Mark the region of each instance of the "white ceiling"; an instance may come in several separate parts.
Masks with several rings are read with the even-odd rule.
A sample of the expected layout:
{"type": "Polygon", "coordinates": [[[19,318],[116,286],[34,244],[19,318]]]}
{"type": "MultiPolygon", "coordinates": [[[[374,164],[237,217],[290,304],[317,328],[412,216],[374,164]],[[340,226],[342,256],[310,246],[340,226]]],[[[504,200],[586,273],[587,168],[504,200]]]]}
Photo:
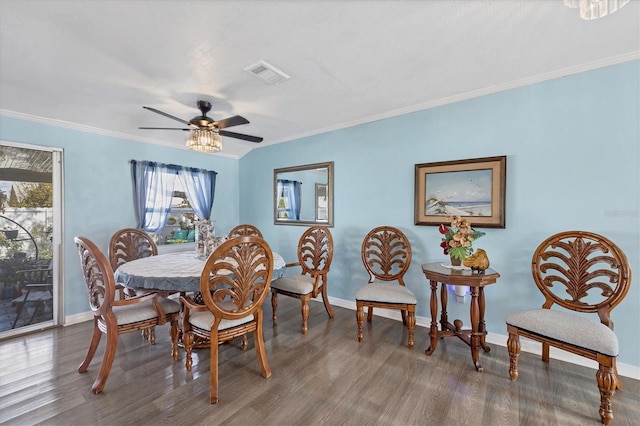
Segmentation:
{"type": "Polygon", "coordinates": [[[612,15],[593,21],[580,20],[577,10],[566,7],[561,0],[296,1],[153,1],[0,0],[0,114],[50,123],[148,142],[184,148],[184,132],[139,130],[139,126],[182,127],[180,123],[141,108],[146,105],[187,120],[198,114],[196,100],[210,100],[214,106],[209,115],[216,120],[239,114],[251,122],[228,130],[264,137],[261,145],[224,137],[222,154],[238,158],[258,147],[362,123],[621,62],[640,59],[640,1],[634,0],[612,15]],[[242,69],[260,60],[267,61],[293,77],[277,86],[266,85],[242,69]]]}

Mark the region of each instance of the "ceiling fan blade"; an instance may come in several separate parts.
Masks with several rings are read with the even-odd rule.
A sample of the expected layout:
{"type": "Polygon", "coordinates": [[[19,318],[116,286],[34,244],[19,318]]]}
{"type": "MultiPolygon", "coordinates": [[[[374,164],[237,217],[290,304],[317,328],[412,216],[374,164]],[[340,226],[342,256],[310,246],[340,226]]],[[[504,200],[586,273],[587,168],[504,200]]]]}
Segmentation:
{"type": "Polygon", "coordinates": [[[221,136],[225,136],[234,138],[248,141],[258,143],[263,141],[263,138],[254,136],[248,135],[222,130],[218,132],[221,136]]]}
{"type": "Polygon", "coordinates": [[[138,127],[138,129],[155,130],[174,130],[189,131],[194,129],[192,128],[168,128],[150,127],[138,127]]]}
{"type": "Polygon", "coordinates": [[[162,111],[158,110],[154,108],[143,106],[143,108],[151,111],[164,116],[171,119],[178,121],[187,125],[191,126],[191,124],[187,121],[171,115],[162,111]]]}
{"type": "Polygon", "coordinates": [[[249,121],[245,118],[241,116],[236,115],[222,120],[216,121],[212,124],[220,129],[222,129],[239,125],[245,124],[249,124],[249,121]]]}

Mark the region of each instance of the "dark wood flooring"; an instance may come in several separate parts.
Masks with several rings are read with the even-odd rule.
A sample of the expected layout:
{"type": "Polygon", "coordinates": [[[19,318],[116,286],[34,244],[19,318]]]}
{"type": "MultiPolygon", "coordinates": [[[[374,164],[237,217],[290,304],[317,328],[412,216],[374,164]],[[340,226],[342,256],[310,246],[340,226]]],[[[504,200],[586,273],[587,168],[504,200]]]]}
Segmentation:
{"type": "MultiPolygon", "coordinates": [[[[599,396],[594,370],[554,360],[547,366],[536,356],[524,352],[520,358],[520,375],[517,382],[510,382],[508,372],[508,356],[505,347],[493,346],[490,353],[480,353],[484,373],[476,372],[471,361],[469,348],[456,338],[441,341],[432,357],[425,356],[428,330],[418,326],[414,350],[406,348],[407,333],[398,321],[377,317],[365,329],[364,342],[357,343],[355,312],[334,306],[335,318],[329,321],[322,304],[312,303],[308,335],[301,335],[300,301],[282,296],[279,300],[279,324],[272,327],[270,303],[266,303],[266,349],[273,375],[269,380],[261,377],[252,340],[247,351],[243,353],[237,340],[220,347],[220,399],[218,404],[209,405],[209,349],[196,350],[192,372],[185,371],[183,351],[178,362],[172,363],[167,326],[157,328],[157,344],[149,347],[136,332],[121,336],[116,358],[104,392],[94,396],[90,390],[103,355],[104,339],[87,374],[80,374],[75,371],[85,355],[91,336],[91,322],[44,331],[0,343],[0,423],[14,425],[123,425],[192,424],[259,425],[317,424],[340,425],[599,425],[599,396]]],[[[614,425],[637,425],[640,418],[640,381],[623,378],[624,389],[616,393],[613,403],[614,425]]]]}

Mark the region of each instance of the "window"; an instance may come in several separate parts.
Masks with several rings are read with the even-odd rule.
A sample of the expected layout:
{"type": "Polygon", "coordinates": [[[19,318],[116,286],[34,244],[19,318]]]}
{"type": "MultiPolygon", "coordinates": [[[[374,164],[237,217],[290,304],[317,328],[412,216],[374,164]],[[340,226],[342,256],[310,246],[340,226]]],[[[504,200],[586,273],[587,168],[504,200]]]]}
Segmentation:
{"type": "Polygon", "coordinates": [[[153,234],[157,236],[156,244],[174,244],[195,241],[194,223],[199,219],[188,200],[180,179],[176,179],[169,214],[164,226],[157,233],[153,234]]]}
{"type": "Polygon", "coordinates": [[[195,218],[209,220],[214,199],[216,172],[168,164],[131,160],[131,168],[133,189],[136,196],[134,207],[138,228],[158,236],[158,242],[180,242],[191,241],[195,240],[194,224],[195,218]]]}

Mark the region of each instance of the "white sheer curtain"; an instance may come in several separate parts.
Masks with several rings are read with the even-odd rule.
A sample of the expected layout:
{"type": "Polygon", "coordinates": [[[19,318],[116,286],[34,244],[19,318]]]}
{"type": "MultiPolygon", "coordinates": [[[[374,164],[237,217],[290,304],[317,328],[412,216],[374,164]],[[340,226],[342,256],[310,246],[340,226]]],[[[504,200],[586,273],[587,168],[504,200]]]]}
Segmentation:
{"type": "Polygon", "coordinates": [[[210,171],[195,168],[181,167],[178,171],[187,198],[197,216],[201,219],[209,220],[214,199],[216,177],[217,173],[214,171],[210,171]]]}
{"type": "Polygon", "coordinates": [[[134,205],[134,209],[138,228],[148,232],[153,233],[161,231],[165,224],[170,211],[174,188],[175,179],[177,175],[177,170],[175,166],[145,161],[138,162],[132,159],[131,165],[134,205]]]}
{"type": "Polygon", "coordinates": [[[216,177],[217,173],[213,171],[147,161],[139,161],[131,160],[131,167],[135,216],[138,228],[151,233],[161,232],[170,213],[176,176],[180,175],[181,181],[187,198],[197,216],[201,219],[209,219],[214,199],[216,177]]]}

